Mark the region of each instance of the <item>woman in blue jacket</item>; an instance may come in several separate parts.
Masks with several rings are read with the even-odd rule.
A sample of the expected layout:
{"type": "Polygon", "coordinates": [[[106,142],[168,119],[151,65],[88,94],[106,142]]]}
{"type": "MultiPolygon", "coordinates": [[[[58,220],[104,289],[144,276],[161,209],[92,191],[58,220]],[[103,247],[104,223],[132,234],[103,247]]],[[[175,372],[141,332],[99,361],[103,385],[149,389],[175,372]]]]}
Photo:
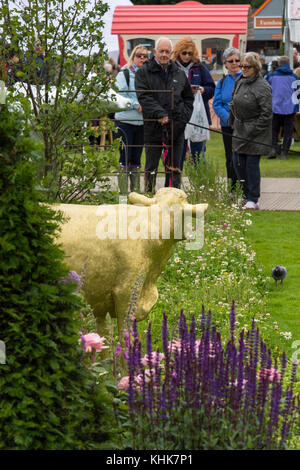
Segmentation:
{"type": "Polygon", "coordinates": [[[233,47],[228,47],[223,54],[223,61],[228,72],[218,83],[216,88],[213,103],[213,108],[215,112],[220,119],[221,128],[223,135],[223,140],[225,151],[227,176],[230,186],[229,190],[235,188],[237,179],[232,160],[232,138],[233,128],[228,124],[229,112],[229,105],[232,101],[232,95],[236,79],[241,75],[240,67],[240,54],[239,50],[233,47]]]}
{"type": "MultiPolygon", "coordinates": [[[[211,124],[211,120],[208,101],[214,96],[215,84],[207,68],[199,59],[199,54],[195,43],[191,37],[183,37],[174,45],[173,54],[173,59],[179,68],[185,72],[194,93],[200,90],[203,100],[209,124],[211,124]]],[[[199,142],[189,142],[191,152],[194,163],[196,164],[202,154],[205,158],[206,141],[199,142]]],[[[187,141],[185,139],[180,169],[182,170],[187,148],[187,141]]]]}
{"type": "Polygon", "coordinates": [[[120,163],[119,184],[119,191],[124,194],[128,193],[128,175],[130,180],[130,191],[140,191],[140,179],[141,157],[144,141],[144,131],[142,111],[135,92],[129,90],[135,90],[135,72],[149,59],[149,51],[142,45],[138,45],[133,50],[127,63],[118,74],[116,78],[116,84],[119,90],[125,92],[120,94],[131,101],[131,109],[115,113],[115,126],[118,130],[116,137],[121,139],[119,165],[120,163]]]}

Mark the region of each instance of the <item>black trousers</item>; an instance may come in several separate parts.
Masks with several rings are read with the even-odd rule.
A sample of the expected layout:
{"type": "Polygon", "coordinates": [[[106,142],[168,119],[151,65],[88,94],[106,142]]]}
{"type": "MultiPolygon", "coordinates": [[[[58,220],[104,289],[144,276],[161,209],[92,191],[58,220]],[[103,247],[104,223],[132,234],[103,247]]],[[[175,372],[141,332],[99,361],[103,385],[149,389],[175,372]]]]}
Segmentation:
{"type": "Polygon", "coordinates": [[[152,174],[156,174],[161,156],[164,150],[163,160],[164,158],[165,172],[165,187],[173,187],[180,188],[181,178],[180,166],[183,146],[184,138],[184,134],[176,135],[173,141],[173,153],[172,150],[170,137],[166,132],[162,132],[161,140],[156,142],[152,142],[146,145],[145,154],[146,152],[145,174],[145,178],[152,173],[152,174]],[[163,142],[164,142],[169,147],[163,147],[163,142]]]}
{"type": "Polygon", "coordinates": [[[279,131],[282,126],[283,132],[283,141],[282,150],[287,153],[290,148],[292,140],[294,125],[295,113],[286,115],[273,113],[272,126],[272,146],[276,148],[278,141],[279,131]]]}
{"type": "Polygon", "coordinates": [[[223,126],[221,128],[223,135],[222,133],[224,147],[225,151],[226,162],[227,178],[231,180],[231,188],[234,189],[238,178],[237,177],[233,162],[232,142],[232,138],[233,130],[231,127],[223,126]]]}

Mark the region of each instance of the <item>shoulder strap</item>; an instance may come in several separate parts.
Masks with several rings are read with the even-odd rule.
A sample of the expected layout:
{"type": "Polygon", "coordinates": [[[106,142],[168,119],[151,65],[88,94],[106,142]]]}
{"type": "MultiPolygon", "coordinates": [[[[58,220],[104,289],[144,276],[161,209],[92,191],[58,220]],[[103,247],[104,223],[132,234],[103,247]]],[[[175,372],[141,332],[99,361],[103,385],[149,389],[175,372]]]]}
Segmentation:
{"type": "Polygon", "coordinates": [[[129,74],[129,70],[130,69],[126,68],[124,70],[123,68],[123,72],[126,80],[126,82],[129,89],[129,81],[130,79],[129,74]]]}
{"type": "Polygon", "coordinates": [[[226,76],[224,73],[223,76],[221,80],[220,87],[222,89],[224,81],[226,77],[226,76]]]}

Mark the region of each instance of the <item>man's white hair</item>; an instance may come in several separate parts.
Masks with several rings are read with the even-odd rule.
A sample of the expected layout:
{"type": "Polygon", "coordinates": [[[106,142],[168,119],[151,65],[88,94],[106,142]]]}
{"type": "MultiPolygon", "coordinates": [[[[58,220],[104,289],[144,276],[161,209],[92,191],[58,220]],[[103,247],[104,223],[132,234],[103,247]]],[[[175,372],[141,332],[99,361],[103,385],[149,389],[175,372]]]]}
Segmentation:
{"type": "Polygon", "coordinates": [[[155,47],[156,51],[160,42],[165,41],[169,42],[171,50],[172,52],[173,50],[173,46],[172,42],[169,38],[165,37],[161,37],[157,39],[155,43],[155,47]]]}

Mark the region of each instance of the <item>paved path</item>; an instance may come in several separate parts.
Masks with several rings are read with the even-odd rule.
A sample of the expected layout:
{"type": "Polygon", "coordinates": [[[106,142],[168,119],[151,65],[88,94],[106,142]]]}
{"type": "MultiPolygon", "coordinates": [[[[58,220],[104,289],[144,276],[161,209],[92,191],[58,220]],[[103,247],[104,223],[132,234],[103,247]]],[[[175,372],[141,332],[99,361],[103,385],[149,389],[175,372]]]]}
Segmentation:
{"type": "MultiPolygon", "coordinates": [[[[261,185],[260,210],[291,210],[300,211],[300,178],[262,178],[261,185]]],[[[164,186],[164,177],[158,177],[157,182],[156,189],[164,186]]],[[[117,183],[116,178],[112,178],[112,185],[114,189],[117,189],[117,183]]],[[[143,191],[143,178],[141,178],[141,186],[143,191]]]]}
{"type": "Polygon", "coordinates": [[[262,178],[261,190],[260,207],[263,210],[300,210],[300,178],[262,178]]]}

